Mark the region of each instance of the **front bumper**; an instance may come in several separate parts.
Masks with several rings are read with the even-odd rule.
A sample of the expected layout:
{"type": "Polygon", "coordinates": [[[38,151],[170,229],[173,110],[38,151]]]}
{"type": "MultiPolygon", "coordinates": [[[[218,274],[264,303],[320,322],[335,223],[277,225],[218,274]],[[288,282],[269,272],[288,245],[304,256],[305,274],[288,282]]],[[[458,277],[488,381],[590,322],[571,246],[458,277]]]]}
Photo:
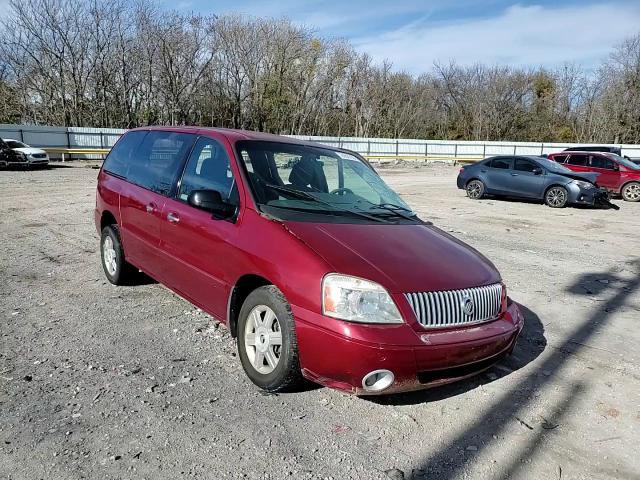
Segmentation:
{"type": "Polygon", "coordinates": [[[349,325],[342,333],[321,327],[314,321],[308,321],[303,318],[304,311],[293,308],[296,319],[296,328],[302,372],[306,378],[322,385],[358,395],[388,394],[423,389],[454,382],[477,374],[488,368],[512,351],[525,321],[516,303],[511,302],[506,311],[500,318],[483,324],[440,331],[423,329],[417,332],[408,324],[393,326],[349,325]],[[367,391],[363,387],[362,380],[367,374],[376,370],[390,370],[394,376],[394,382],[387,388],[378,392],[367,391]],[[363,336],[362,328],[371,330],[363,336]]]}
{"type": "Polygon", "coordinates": [[[35,158],[27,157],[26,159],[22,159],[15,161],[8,161],[7,164],[9,166],[22,166],[26,167],[33,166],[44,166],[49,164],[49,157],[43,158],[35,158]]]}
{"type": "Polygon", "coordinates": [[[601,206],[608,204],[609,198],[609,192],[604,188],[598,188],[598,187],[586,189],[573,184],[569,184],[568,189],[569,196],[568,199],[569,203],[578,205],[601,206]]]}

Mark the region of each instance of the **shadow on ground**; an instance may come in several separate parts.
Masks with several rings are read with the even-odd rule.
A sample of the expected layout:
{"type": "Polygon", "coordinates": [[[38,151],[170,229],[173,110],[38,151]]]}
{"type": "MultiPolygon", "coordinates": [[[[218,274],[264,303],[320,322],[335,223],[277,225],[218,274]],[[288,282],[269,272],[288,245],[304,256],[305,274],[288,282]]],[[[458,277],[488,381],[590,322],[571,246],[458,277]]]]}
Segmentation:
{"type": "MultiPolygon", "coordinates": [[[[488,195],[477,201],[483,202],[484,201],[508,202],[511,203],[524,203],[528,204],[544,206],[546,208],[552,208],[547,206],[543,200],[522,198],[509,197],[496,195],[488,195]]],[[[568,204],[565,208],[570,208],[582,210],[595,210],[608,209],[612,207],[603,205],[590,205],[568,204]]]]}
{"type": "Polygon", "coordinates": [[[525,318],[525,324],[512,355],[505,357],[488,370],[476,376],[451,384],[430,389],[393,395],[376,397],[363,397],[368,400],[383,405],[409,405],[441,400],[463,394],[480,386],[492,382],[525,366],[539,356],[544,350],[547,344],[544,334],[544,327],[537,314],[523,305],[519,305],[525,318]]]}
{"type": "MultiPolygon", "coordinates": [[[[591,338],[605,328],[615,312],[625,304],[630,296],[640,288],[640,258],[626,263],[624,267],[634,273],[630,278],[624,278],[613,269],[599,273],[591,273],[580,276],[566,291],[575,295],[597,295],[608,296],[583,322],[579,323],[551,353],[512,388],[507,391],[486,412],[479,412],[477,420],[411,473],[411,478],[437,478],[441,480],[453,479],[463,475],[463,471],[504,431],[507,425],[515,421],[523,423],[520,412],[526,412],[536,394],[557,377],[570,355],[583,349],[591,338]],[[478,446],[476,451],[465,450],[468,445],[478,446]]],[[[582,380],[569,385],[569,392],[552,408],[556,413],[552,419],[547,419],[539,426],[524,425],[533,432],[525,447],[510,454],[513,461],[506,465],[500,465],[496,478],[509,478],[517,473],[527,460],[535,456],[545,437],[561,419],[586,387],[582,380]]],[[[598,478],[597,471],[592,473],[598,478]]]]}

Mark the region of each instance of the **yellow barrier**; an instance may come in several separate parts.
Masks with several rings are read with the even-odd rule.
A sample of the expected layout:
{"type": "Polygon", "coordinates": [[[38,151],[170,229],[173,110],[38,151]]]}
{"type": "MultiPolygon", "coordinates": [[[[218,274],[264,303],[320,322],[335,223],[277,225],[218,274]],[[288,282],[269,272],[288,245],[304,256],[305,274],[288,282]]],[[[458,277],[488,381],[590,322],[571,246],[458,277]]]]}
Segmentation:
{"type": "Polygon", "coordinates": [[[110,149],[84,148],[72,148],[50,147],[46,147],[42,149],[48,153],[52,153],[61,154],[62,161],[65,162],[65,155],[99,155],[104,156],[109,153],[110,149]]]}

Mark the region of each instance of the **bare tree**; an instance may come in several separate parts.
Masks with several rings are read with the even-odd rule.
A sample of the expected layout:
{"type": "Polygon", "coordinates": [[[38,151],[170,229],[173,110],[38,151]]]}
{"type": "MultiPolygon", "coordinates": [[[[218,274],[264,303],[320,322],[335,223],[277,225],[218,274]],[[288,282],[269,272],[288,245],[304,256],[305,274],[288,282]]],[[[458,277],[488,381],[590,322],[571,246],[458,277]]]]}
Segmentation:
{"type": "Polygon", "coordinates": [[[277,133],[383,137],[447,138],[475,140],[509,140],[615,142],[640,142],[640,33],[620,44],[595,73],[586,73],[577,65],[565,64],[554,70],[477,65],[435,64],[433,70],[417,77],[395,70],[390,62],[374,63],[368,55],[357,52],[346,40],[322,40],[313,30],[292,24],[289,20],[189,14],[161,10],[152,0],[9,0],[9,14],[0,21],[0,121],[104,127],[131,127],[147,124],[191,124],[253,129],[277,133]]]}

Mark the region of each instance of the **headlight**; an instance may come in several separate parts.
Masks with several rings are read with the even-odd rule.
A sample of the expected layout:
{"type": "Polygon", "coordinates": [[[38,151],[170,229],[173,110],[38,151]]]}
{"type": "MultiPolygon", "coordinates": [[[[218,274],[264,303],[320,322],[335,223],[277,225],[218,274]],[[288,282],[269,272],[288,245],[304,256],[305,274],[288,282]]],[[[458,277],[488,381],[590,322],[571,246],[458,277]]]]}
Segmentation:
{"type": "Polygon", "coordinates": [[[337,274],[329,274],[324,277],[322,284],[323,306],[323,314],[331,317],[354,322],[383,324],[404,322],[395,304],[385,289],[377,283],[355,277],[337,274]]]}
{"type": "Polygon", "coordinates": [[[583,189],[588,189],[595,188],[595,186],[591,183],[585,181],[575,180],[574,179],[574,183],[578,186],[583,189]]]}

